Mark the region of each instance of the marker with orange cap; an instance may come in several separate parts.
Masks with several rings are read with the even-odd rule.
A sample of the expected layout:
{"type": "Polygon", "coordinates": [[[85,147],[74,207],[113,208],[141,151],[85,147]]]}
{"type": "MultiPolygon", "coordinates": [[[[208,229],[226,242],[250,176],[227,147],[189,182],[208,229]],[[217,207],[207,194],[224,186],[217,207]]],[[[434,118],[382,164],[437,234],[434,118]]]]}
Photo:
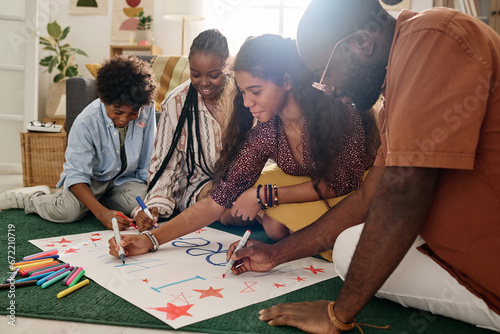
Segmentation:
{"type": "Polygon", "coordinates": [[[29,267],[22,269],[20,269],[19,274],[21,274],[21,276],[28,276],[33,274],[31,273],[37,272],[42,270],[47,269],[61,265],[61,263],[57,261],[55,261],[53,262],[47,263],[39,265],[33,267],[29,267]]]}
{"type": "MultiPolygon", "coordinates": [[[[251,231],[249,230],[247,230],[240,241],[236,248],[234,252],[235,252],[242,248],[246,243],[251,233],[251,231]]],[[[235,261],[230,258],[230,259],[227,263],[225,269],[226,269],[224,275],[223,273],[222,277],[225,278],[226,274],[230,271],[235,261]]]]}
{"type": "Polygon", "coordinates": [[[24,257],[23,260],[33,260],[39,258],[58,254],[58,252],[57,248],[53,248],[46,251],[30,255],[24,257]]]}
{"type": "Polygon", "coordinates": [[[136,229],[137,229],[137,227],[134,223],[132,219],[126,216],[122,213],[118,211],[116,211],[115,214],[122,218],[123,218],[130,222],[132,226],[136,229]]]}

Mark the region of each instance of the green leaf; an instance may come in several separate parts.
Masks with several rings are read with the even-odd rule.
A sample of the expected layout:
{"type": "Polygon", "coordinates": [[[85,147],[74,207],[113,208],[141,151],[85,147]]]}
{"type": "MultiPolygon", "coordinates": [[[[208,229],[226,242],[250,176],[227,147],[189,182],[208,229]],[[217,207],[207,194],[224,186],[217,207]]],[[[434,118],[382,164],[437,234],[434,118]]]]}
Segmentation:
{"type": "Polygon", "coordinates": [[[46,46],[41,50],[52,51],[57,52],[55,48],[52,46],[46,46]]]}
{"type": "Polygon", "coordinates": [[[51,73],[55,67],[56,68],[59,65],[60,61],[59,56],[54,56],[52,60],[50,62],[48,66],[48,72],[51,73]]]}
{"type": "Polygon", "coordinates": [[[53,81],[56,82],[58,82],[65,78],[64,74],[62,73],[60,73],[55,76],[53,81]]]}
{"type": "Polygon", "coordinates": [[[75,48],[76,49],[74,49],[77,54],[88,57],[88,56],[83,50],[75,48]]]}
{"type": "Polygon", "coordinates": [[[75,66],[70,66],[66,69],[65,73],[66,77],[73,77],[78,76],[78,68],[75,66]]]}
{"type": "Polygon", "coordinates": [[[54,40],[50,38],[50,39],[46,37],[40,37],[40,44],[46,45],[50,45],[54,46],[55,45],[54,40]]]}
{"type": "Polygon", "coordinates": [[[50,63],[55,56],[47,56],[40,60],[39,64],[42,66],[49,66],[50,63]]]}
{"type": "Polygon", "coordinates": [[[62,34],[62,31],[60,25],[56,22],[58,21],[54,21],[47,24],[47,30],[50,36],[56,40],[56,41],[59,40],[62,34]]]}
{"type": "Polygon", "coordinates": [[[70,30],[70,29],[69,25],[68,27],[66,27],[63,31],[61,36],[59,40],[63,40],[68,34],[70,30]]]}

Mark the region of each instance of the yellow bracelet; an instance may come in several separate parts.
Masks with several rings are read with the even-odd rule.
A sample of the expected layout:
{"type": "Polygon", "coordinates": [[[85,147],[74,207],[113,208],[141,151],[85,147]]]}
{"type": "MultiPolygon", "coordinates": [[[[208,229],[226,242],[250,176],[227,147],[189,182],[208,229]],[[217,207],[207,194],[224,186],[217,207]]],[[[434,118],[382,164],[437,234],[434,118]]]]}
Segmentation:
{"type": "Polygon", "coordinates": [[[345,331],[353,329],[355,327],[355,323],[354,321],[349,324],[346,324],[339,321],[336,317],[333,310],[335,302],[333,301],[329,303],[328,308],[328,314],[331,322],[334,326],[335,327],[340,330],[345,331]]]}

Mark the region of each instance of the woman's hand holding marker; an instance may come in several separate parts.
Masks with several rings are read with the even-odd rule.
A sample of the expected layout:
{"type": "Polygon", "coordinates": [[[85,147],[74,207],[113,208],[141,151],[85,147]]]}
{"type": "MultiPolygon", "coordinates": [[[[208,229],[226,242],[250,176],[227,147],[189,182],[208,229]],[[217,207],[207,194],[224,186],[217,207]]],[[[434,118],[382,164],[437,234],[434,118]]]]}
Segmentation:
{"type": "MultiPolygon", "coordinates": [[[[120,243],[124,250],[126,256],[130,256],[144,254],[148,252],[153,248],[153,246],[149,238],[145,235],[133,235],[127,234],[122,236],[120,243]]],[[[108,240],[109,246],[109,254],[118,258],[119,258],[119,247],[116,242],[114,237],[108,240]]]]}
{"type": "Polygon", "coordinates": [[[142,210],[139,210],[135,218],[137,225],[138,229],[140,232],[153,229],[158,227],[158,209],[155,207],[147,208],[147,207],[139,196],[136,199],[140,206],[142,210]]]}

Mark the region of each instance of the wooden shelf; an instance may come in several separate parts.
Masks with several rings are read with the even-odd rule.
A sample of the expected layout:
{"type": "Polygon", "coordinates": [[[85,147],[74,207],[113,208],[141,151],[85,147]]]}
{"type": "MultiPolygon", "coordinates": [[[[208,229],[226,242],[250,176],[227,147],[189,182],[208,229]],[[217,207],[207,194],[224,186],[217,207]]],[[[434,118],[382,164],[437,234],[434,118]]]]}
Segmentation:
{"type": "Polygon", "coordinates": [[[163,50],[155,45],[111,45],[110,48],[110,57],[115,57],[113,56],[121,54],[125,51],[131,51],[131,53],[137,52],[138,50],[141,54],[144,52],[149,52],[149,54],[154,55],[161,55],[163,50]]]}

